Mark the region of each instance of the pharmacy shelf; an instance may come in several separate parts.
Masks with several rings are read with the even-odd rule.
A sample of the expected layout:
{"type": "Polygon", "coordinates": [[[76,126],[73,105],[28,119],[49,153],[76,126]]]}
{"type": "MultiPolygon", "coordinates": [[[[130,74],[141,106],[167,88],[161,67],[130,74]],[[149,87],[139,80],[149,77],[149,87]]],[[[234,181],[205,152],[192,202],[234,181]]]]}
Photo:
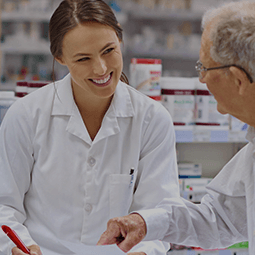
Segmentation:
{"type": "Polygon", "coordinates": [[[53,12],[41,12],[37,11],[33,12],[27,12],[29,11],[23,12],[14,11],[12,12],[2,12],[1,14],[1,18],[2,22],[11,22],[15,21],[16,22],[27,21],[32,22],[30,21],[43,22],[48,22],[53,12]]]}
{"type": "Polygon", "coordinates": [[[246,131],[239,131],[219,130],[209,130],[205,129],[205,130],[201,129],[197,130],[196,129],[190,130],[181,130],[175,129],[176,141],[178,143],[186,143],[201,142],[228,143],[247,143],[247,140],[245,139],[246,133],[246,131]]]}
{"type": "MultiPolygon", "coordinates": [[[[36,11],[34,12],[28,11],[24,12],[14,11],[12,12],[2,12],[1,14],[1,18],[2,22],[20,22],[24,21],[35,22],[49,22],[50,19],[53,13],[53,11],[43,12],[36,11]]],[[[124,13],[115,13],[117,19],[120,23],[122,26],[128,19],[128,14],[123,12],[124,13]]]]}
{"type": "Polygon", "coordinates": [[[156,9],[142,8],[138,6],[138,8],[134,9],[133,10],[129,12],[129,14],[132,19],[141,20],[147,19],[154,20],[170,20],[168,19],[182,20],[197,21],[201,20],[203,13],[198,12],[194,12],[186,10],[177,10],[175,11],[167,9],[165,10],[160,9],[156,9]]]}
{"type": "Polygon", "coordinates": [[[29,43],[30,47],[28,47],[28,44],[20,44],[14,45],[16,44],[11,45],[7,43],[5,43],[1,44],[1,50],[3,54],[50,54],[50,46],[48,42],[42,42],[38,43],[38,42],[31,43],[31,40],[29,43]]]}
{"type": "Polygon", "coordinates": [[[194,51],[176,50],[162,50],[162,48],[156,49],[155,48],[148,51],[148,50],[139,49],[139,50],[129,48],[126,50],[126,54],[133,55],[137,57],[139,57],[139,56],[151,58],[152,57],[164,59],[172,59],[176,58],[180,59],[187,60],[187,59],[197,61],[197,60],[199,57],[199,50],[194,51]]]}
{"type": "Polygon", "coordinates": [[[4,83],[0,83],[0,91],[15,91],[16,86],[16,82],[8,82],[4,83]]]}

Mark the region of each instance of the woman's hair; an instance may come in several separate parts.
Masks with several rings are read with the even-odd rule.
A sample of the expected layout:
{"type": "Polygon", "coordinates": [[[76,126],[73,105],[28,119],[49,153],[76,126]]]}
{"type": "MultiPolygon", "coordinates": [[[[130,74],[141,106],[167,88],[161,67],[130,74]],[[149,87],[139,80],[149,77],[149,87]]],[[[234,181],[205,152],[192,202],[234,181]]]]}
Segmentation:
{"type": "MultiPolygon", "coordinates": [[[[87,22],[95,22],[112,27],[115,31],[119,40],[122,41],[123,37],[122,33],[122,29],[119,24],[113,12],[109,6],[105,2],[101,0],[63,0],[53,14],[50,20],[49,26],[50,48],[52,54],[54,58],[61,58],[62,54],[63,40],[66,33],[73,29],[80,24],[87,22]]],[[[122,72],[120,80],[128,84],[128,80],[125,74],[122,72]]]]}
{"type": "Polygon", "coordinates": [[[210,52],[212,59],[216,62],[226,65],[236,64],[241,66],[247,70],[254,79],[255,77],[255,3],[246,1],[242,2],[236,2],[230,3],[218,8],[207,11],[202,18],[202,30],[208,25],[210,24],[210,40],[212,41],[212,45],[210,52]]]}

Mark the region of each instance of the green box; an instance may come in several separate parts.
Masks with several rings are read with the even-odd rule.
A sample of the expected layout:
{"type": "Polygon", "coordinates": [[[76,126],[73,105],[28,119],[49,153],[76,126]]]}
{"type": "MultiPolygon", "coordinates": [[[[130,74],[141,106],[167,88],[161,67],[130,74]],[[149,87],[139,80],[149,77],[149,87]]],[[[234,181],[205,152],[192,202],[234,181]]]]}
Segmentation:
{"type": "Polygon", "coordinates": [[[243,242],[235,244],[229,247],[228,249],[235,249],[246,248],[247,250],[248,246],[248,240],[247,242],[243,242]]]}

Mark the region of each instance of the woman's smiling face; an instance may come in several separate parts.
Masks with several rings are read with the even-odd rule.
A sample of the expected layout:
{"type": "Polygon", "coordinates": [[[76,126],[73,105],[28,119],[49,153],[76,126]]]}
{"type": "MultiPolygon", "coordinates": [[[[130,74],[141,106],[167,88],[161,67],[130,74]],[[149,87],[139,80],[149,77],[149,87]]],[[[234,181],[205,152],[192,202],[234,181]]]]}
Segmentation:
{"type": "Polygon", "coordinates": [[[110,98],[114,93],[122,72],[123,67],[122,52],[121,54],[120,42],[114,29],[109,26],[94,22],[89,22],[81,24],[68,32],[64,37],[62,51],[62,57],[56,60],[67,67],[72,77],[72,86],[74,91],[77,90],[79,91],[84,90],[87,96],[92,97],[110,98]]]}

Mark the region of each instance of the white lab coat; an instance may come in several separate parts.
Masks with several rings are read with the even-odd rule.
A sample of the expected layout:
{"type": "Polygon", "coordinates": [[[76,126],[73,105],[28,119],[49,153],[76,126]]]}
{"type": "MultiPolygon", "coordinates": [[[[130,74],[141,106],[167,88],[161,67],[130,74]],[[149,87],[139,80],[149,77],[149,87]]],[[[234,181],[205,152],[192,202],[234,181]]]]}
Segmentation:
{"type": "Polygon", "coordinates": [[[255,128],[250,126],[246,138],[250,142],[236,154],[207,186],[208,194],[204,196],[200,205],[194,204],[183,199],[169,199],[164,205],[154,209],[139,212],[146,221],[148,231],[145,240],[149,240],[158,239],[173,243],[195,246],[199,246],[203,248],[220,248],[227,247],[238,242],[249,241],[249,255],[255,255],[255,128]]]}
{"type": "MultiPolygon", "coordinates": [[[[95,245],[106,228],[107,221],[112,217],[125,215],[134,210],[153,208],[166,197],[179,197],[174,130],[170,116],[161,104],[140,93],[130,86],[119,82],[112,102],[103,120],[101,128],[93,142],[90,138],[73,98],[71,86],[71,78],[68,74],[64,79],[54,84],[50,84],[15,102],[6,114],[0,129],[0,225],[5,224],[13,227],[28,246],[36,242],[44,251],[53,250],[60,254],[58,239],[95,245]],[[130,170],[134,166],[134,182],[131,183],[130,170]]],[[[169,248],[169,244],[158,241],[140,243],[133,251],[143,251],[148,254],[164,254],[169,248]]],[[[0,249],[8,253],[7,238],[1,233],[0,238],[0,249]]]]}

